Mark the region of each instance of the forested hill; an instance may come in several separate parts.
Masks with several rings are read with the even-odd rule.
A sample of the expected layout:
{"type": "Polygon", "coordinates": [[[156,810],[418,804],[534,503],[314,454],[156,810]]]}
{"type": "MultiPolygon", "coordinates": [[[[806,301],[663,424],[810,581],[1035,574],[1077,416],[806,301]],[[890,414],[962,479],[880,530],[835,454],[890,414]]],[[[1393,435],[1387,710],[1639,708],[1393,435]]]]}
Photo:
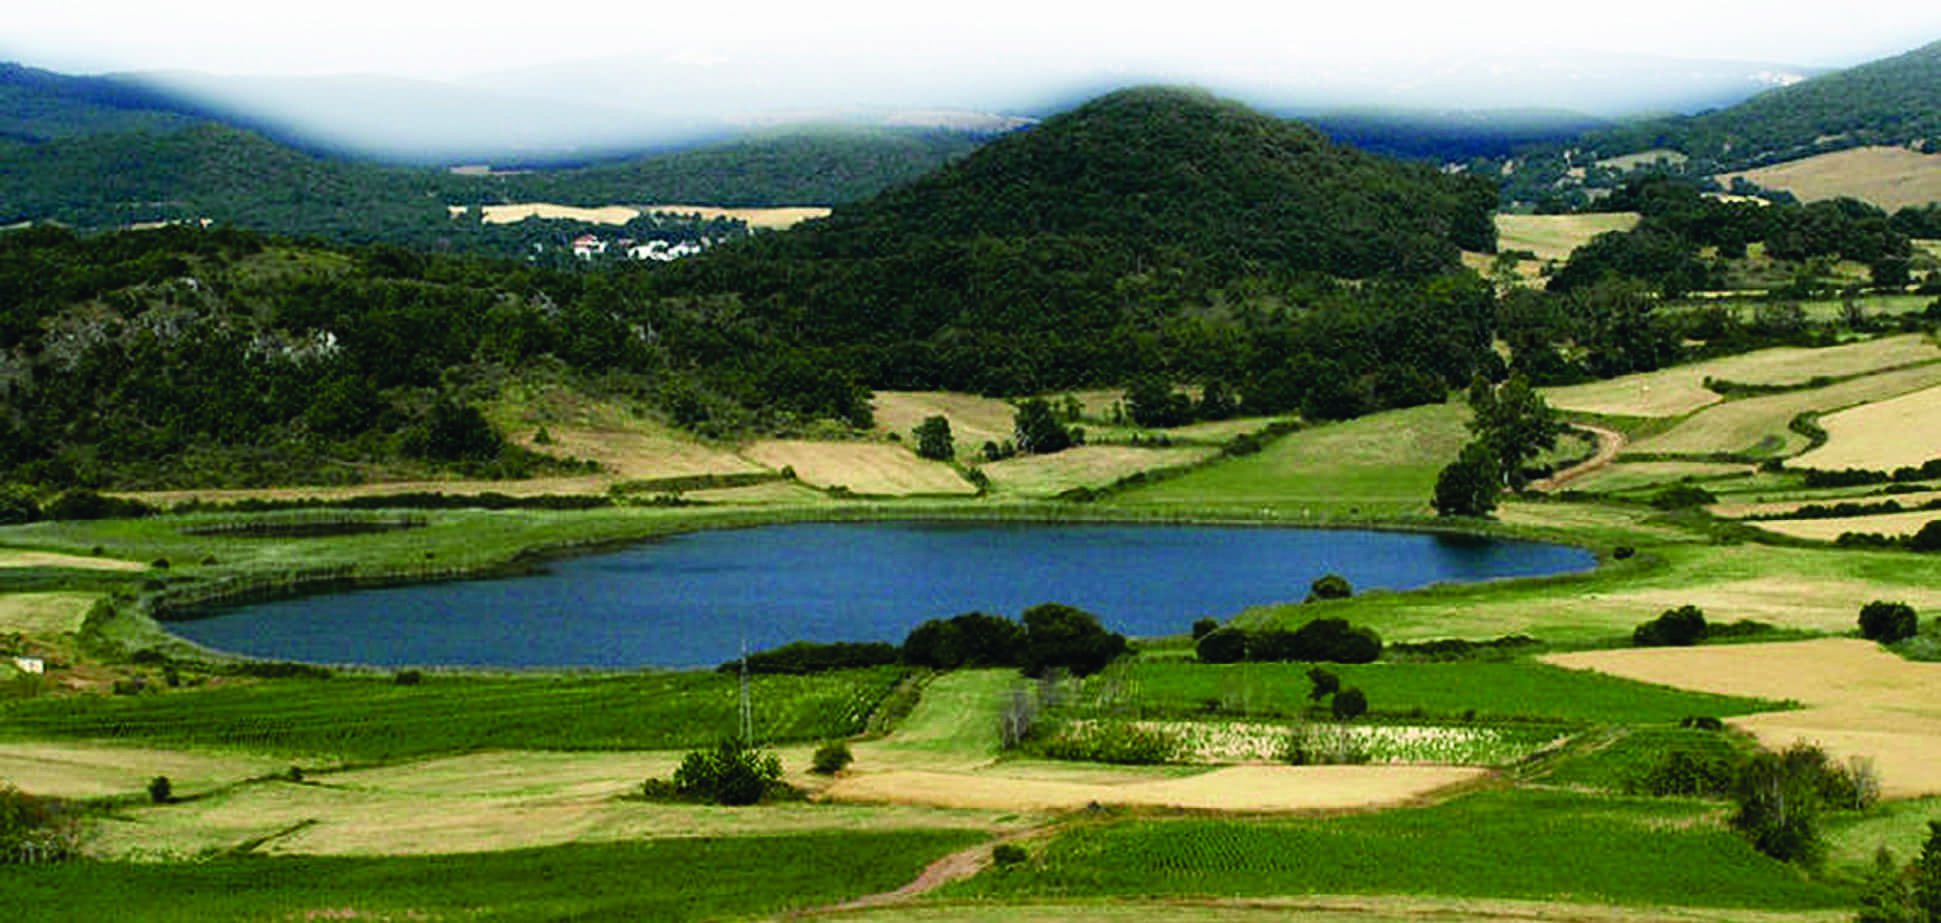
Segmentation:
{"type": "Polygon", "coordinates": [[[0,62],[0,138],[24,141],[38,141],[111,131],[172,130],[200,121],[198,114],[158,93],[114,78],[68,76],[9,62],[0,62]]]}
{"type": "Polygon", "coordinates": [[[1041,235],[1101,240],[1144,251],[1172,248],[1230,265],[1223,272],[1237,273],[1247,264],[1359,278],[1390,272],[1424,272],[1455,266],[1459,249],[1493,250],[1494,186],[1338,146],[1310,127],[1268,116],[1195,90],[1141,87],[1113,93],[996,141],[941,171],[838,212],[820,227],[791,238],[798,251],[833,256],[885,253],[925,240],[1012,239],[1041,235]]]}
{"type": "Polygon", "coordinates": [[[1656,148],[1675,149],[1701,162],[1708,173],[1755,166],[1856,146],[1924,143],[1941,150],[1941,41],[1909,52],[1769,91],[1736,106],[1697,115],[1616,128],[1590,135],[1586,142],[1604,157],[1656,148]]]}

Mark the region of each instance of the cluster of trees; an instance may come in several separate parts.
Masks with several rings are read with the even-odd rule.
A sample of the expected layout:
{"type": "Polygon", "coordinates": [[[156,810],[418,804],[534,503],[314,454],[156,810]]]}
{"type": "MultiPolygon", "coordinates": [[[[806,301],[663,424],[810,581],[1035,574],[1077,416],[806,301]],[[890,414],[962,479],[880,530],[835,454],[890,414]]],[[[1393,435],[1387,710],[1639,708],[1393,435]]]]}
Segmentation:
{"type": "Polygon", "coordinates": [[[1197,640],[1195,651],[1200,662],[1212,664],[1243,662],[1299,662],[1370,663],[1380,658],[1383,640],[1372,628],[1355,626],[1340,618],[1319,618],[1310,621],[1293,630],[1271,629],[1252,631],[1237,627],[1223,627],[1206,633],[1197,640]]]}
{"type": "Polygon", "coordinates": [[[1585,288],[1611,275],[1641,281],[1670,298],[1690,291],[1721,287],[1723,264],[1701,259],[1701,248],[1714,247],[1720,259],[1744,258],[1749,244],[1762,241],[1770,258],[1798,262],[1820,257],[1867,263],[1876,286],[1895,287],[1907,285],[1913,248],[1908,237],[1883,209],[1848,197],[1808,204],[1726,202],[1705,196],[1693,182],[1657,174],[1634,178],[1598,204],[1598,211],[1639,212],[1643,218],[1633,230],[1603,234],[1577,250],[1548,283],[1549,291],[1563,293],[1585,288]]]}
{"type": "Polygon", "coordinates": [[[1705,640],[1709,633],[1709,626],[1701,609],[1692,605],[1685,605],[1665,612],[1653,619],[1640,624],[1633,632],[1633,644],[1637,646],[1691,646],[1705,640]]]}
{"type": "MultiPolygon", "coordinates": [[[[1056,670],[1079,676],[1094,674],[1131,649],[1124,635],[1104,630],[1096,615],[1067,605],[1048,602],[1025,610],[1018,620],[977,612],[925,621],[909,632],[900,646],[884,642],[797,642],[748,655],[745,666],[752,673],[809,673],[827,670],[902,664],[941,670],[1000,667],[1017,668],[1034,677],[1056,670]]],[[[742,668],[740,660],[724,663],[717,669],[726,672],[742,668]]]]}

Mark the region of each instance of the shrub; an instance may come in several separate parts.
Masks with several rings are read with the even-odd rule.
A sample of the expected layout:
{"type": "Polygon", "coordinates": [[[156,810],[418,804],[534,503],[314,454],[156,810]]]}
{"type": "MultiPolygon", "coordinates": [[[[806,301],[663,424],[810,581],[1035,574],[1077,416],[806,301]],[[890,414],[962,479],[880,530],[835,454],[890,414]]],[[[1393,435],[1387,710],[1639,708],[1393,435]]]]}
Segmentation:
{"type": "Polygon", "coordinates": [[[414,669],[407,669],[398,671],[394,676],[394,684],[402,686],[413,686],[420,685],[424,679],[421,671],[414,669]]]}
{"type": "Polygon", "coordinates": [[[1347,579],[1337,574],[1328,574],[1313,581],[1306,601],[1342,599],[1352,597],[1353,593],[1351,585],[1347,579]]]}
{"type": "Polygon", "coordinates": [[[1697,485],[1681,484],[1661,490],[1649,499],[1648,503],[1655,508],[1669,511],[1696,508],[1715,503],[1719,500],[1713,493],[1697,485]]]}
{"type": "MultiPolygon", "coordinates": [[[[736,806],[755,804],[787,788],[781,782],[780,759],[773,753],[731,739],[722,741],[714,749],[690,751],[672,776],[672,792],[682,799],[712,804],[736,806]]],[[[643,790],[652,790],[651,782],[643,790]]]]}
{"type": "MultiPolygon", "coordinates": [[[[843,669],[883,666],[897,663],[903,655],[898,646],[884,642],[842,642],[824,643],[797,641],[772,649],[749,654],[746,658],[746,667],[750,673],[799,675],[843,669]]],[[[722,663],[717,669],[721,672],[737,672],[741,667],[741,660],[722,663]]]]}
{"type": "Polygon", "coordinates": [[[1195,649],[1197,657],[1204,664],[1223,664],[1236,663],[1246,659],[1248,654],[1249,638],[1245,631],[1235,628],[1221,628],[1208,633],[1199,639],[1195,649]]]}
{"type": "Polygon", "coordinates": [[[1637,646],[1688,646],[1696,644],[1707,636],[1707,625],[1702,611],[1695,606],[1687,605],[1676,609],[1666,611],[1657,618],[1639,625],[1633,635],[1633,643],[1637,646]]]}
{"type": "Polygon", "coordinates": [[[163,775],[158,775],[149,781],[147,785],[147,793],[152,803],[161,804],[169,803],[173,800],[172,784],[168,777],[163,775]]]}
{"type": "Polygon", "coordinates": [[[1865,605],[1859,612],[1858,623],[1863,637],[1879,642],[1891,644],[1913,636],[1918,630],[1918,617],[1914,609],[1906,603],[1875,600],[1865,605]]]}
{"type": "Polygon", "coordinates": [[[1321,667],[1313,667],[1306,674],[1312,685],[1308,697],[1310,701],[1319,701],[1338,692],[1341,688],[1339,676],[1321,667]]]}
{"type": "Polygon", "coordinates": [[[1195,621],[1192,625],[1192,639],[1197,642],[1209,634],[1219,629],[1219,622],[1212,618],[1202,618],[1195,621]]]}
{"type": "Polygon", "coordinates": [[[1002,843],[992,849],[992,859],[995,865],[1000,868],[1010,868],[1025,863],[1029,858],[1027,851],[1018,845],[1010,843],[1002,843]]]}
{"type": "Polygon", "coordinates": [[[1095,615],[1064,604],[1046,603],[1026,610],[1020,615],[1025,627],[1024,671],[1035,676],[1053,669],[1063,669],[1078,677],[1095,673],[1130,649],[1124,635],[1105,631],[1095,615]]]}
{"type": "Polygon", "coordinates": [[[1380,638],[1372,629],[1352,626],[1344,619],[1316,619],[1303,625],[1293,633],[1296,647],[1305,655],[1297,659],[1316,662],[1355,663],[1371,663],[1380,657],[1382,644],[1380,638]]]}
{"type": "Polygon", "coordinates": [[[853,755],[846,741],[838,740],[825,743],[815,751],[812,761],[812,771],[819,774],[832,775],[847,767],[853,760],[853,755]]]}
{"type": "Polygon", "coordinates": [[[1744,762],[1732,787],[1737,809],[1729,822],[1761,852],[1782,860],[1810,864],[1817,862],[1825,850],[1819,816],[1827,806],[1846,808],[1866,806],[1879,787],[1870,765],[1856,764],[1846,768],[1834,763],[1820,747],[1802,742],[1777,753],[1762,750],[1744,762]]]}
{"type": "Polygon", "coordinates": [[[1081,725],[1066,725],[1044,742],[1043,751],[1045,756],[1055,759],[1133,765],[1161,764],[1170,760],[1181,750],[1181,743],[1175,735],[1158,729],[1119,724],[1111,725],[1090,723],[1081,725]]]}
{"type": "Polygon", "coordinates": [[[1331,703],[1331,713],[1338,722],[1352,720],[1366,713],[1368,709],[1368,703],[1365,694],[1357,687],[1349,687],[1334,694],[1331,703]]]}
{"type": "Polygon", "coordinates": [[[1612,557],[1616,560],[1625,560],[1635,556],[1636,552],[1633,547],[1626,545],[1619,545],[1613,550],[1612,557]]]}
{"type": "Polygon", "coordinates": [[[79,825],[59,801],[27,794],[7,783],[0,782],[0,865],[56,862],[77,855],[80,841],[79,825]]]}
{"type": "Polygon", "coordinates": [[[1656,796],[1718,797],[1731,791],[1736,777],[1736,768],[1732,762],[1719,754],[1689,749],[1677,749],[1666,753],[1660,761],[1645,772],[1633,785],[1639,793],[1656,796]]]}
{"type": "Polygon", "coordinates": [[[1913,550],[1922,552],[1941,551],[1941,518],[1927,523],[1913,536],[1908,541],[1908,547],[1913,550]]]}

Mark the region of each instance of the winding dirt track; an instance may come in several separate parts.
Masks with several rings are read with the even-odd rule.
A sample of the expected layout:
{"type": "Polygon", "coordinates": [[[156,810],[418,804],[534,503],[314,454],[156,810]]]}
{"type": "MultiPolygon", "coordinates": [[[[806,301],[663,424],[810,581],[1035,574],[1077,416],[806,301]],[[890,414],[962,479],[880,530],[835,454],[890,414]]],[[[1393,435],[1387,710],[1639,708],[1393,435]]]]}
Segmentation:
{"type": "Polygon", "coordinates": [[[1594,455],[1589,459],[1530,485],[1533,490],[1552,493],[1572,481],[1602,468],[1611,463],[1625,447],[1627,440],[1621,432],[1604,427],[1590,424],[1576,423],[1572,427],[1592,433],[1598,439],[1598,448],[1594,455]]]}

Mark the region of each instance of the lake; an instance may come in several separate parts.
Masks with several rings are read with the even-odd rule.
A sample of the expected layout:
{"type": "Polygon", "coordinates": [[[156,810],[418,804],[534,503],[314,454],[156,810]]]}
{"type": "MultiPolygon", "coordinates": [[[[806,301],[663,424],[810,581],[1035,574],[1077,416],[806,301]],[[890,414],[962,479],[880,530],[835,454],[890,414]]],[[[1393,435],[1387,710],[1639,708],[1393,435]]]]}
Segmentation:
{"type": "Polygon", "coordinates": [[[536,575],[377,589],[257,604],[169,625],[170,631],[210,647],[267,658],[376,665],[683,667],[716,664],[736,657],[742,637],[753,651],[795,641],[899,641],[921,621],[977,610],[1011,617],[1040,602],[1062,602],[1095,613],[1108,628],[1136,636],[1184,634],[1197,617],[1226,618],[1250,606],[1302,599],[1315,577],[1343,574],[1357,590],[1406,589],[1442,582],[1558,574],[1595,566],[1591,552],[1566,546],[1417,533],[1246,527],[889,522],[783,525],[676,535],[619,551],[556,561],[536,575]]]}

